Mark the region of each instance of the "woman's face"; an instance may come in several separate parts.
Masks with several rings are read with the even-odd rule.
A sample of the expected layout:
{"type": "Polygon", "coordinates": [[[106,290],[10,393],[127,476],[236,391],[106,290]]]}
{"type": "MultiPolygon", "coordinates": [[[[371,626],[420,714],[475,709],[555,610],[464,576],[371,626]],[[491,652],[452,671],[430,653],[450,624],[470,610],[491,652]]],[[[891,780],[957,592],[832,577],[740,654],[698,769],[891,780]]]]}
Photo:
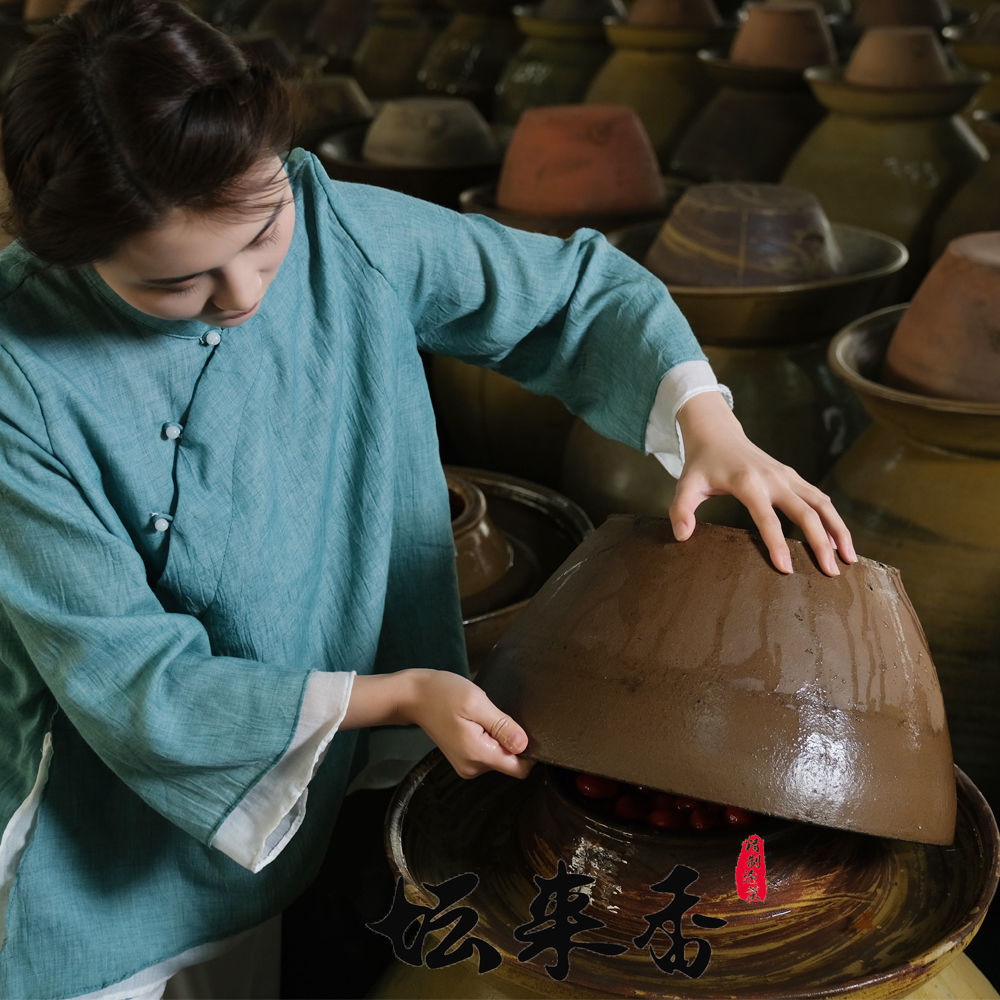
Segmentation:
{"type": "Polygon", "coordinates": [[[295,222],[295,211],[290,186],[279,159],[271,156],[257,164],[241,182],[247,192],[246,210],[238,216],[221,217],[185,209],[174,209],[159,226],[126,240],[111,258],[93,265],[102,279],[126,303],[151,316],[171,320],[199,320],[211,326],[226,327],[236,326],[254,315],[288,251],[295,222]]]}

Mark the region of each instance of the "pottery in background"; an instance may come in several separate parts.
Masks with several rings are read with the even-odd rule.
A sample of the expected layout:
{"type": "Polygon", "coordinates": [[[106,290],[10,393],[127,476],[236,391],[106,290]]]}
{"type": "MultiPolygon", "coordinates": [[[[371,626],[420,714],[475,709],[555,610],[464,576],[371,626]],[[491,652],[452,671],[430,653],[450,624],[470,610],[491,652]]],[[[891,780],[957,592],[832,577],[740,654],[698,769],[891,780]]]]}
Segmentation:
{"type": "Polygon", "coordinates": [[[930,269],[900,320],[889,343],[883,370],[883,383],[911,392],[955,400],[1000,404],[1000,231],[971,233],[954,239],[930,269]]]}
{"type": "Polygon", "coordinates": [[[347,127],[371,121],[376,111],[354,77],[346,74],[324,74],[318,67],[314,67],[287,82],[295,103],[298,127],[296,144],[312,150],[331,132],[347,127]]]}
{"type": "Polygon", "coordinates": [[[940,29],[950,22],[952,14],[948,0],[855,0],[853,19],[856,25],[864,29],[878,26],[901,25],[926,25],[940,29]]]}
{"type": "Polygon", "coordinates": [[[975,127],[973,118],[976,111],[1000,112],[1000,3],[993,3],[983,11],[971,25],[961,26],[952,25],[945,28],[943,34],[949,48],[961,65],[967,69],[987,73],[989,78],[963,112],[967,120],[975,127]]]}
{"type": "Polygon", "coordinates": [[[729,59],[742,65],[793,70],[802,70],[809,66],[830,65],[836,63],[836,54],[832,36],[818,6],[811,2],[773,4],[764,2],[746,3],[744,18],[733,40],[729,53],[729,59]]]}

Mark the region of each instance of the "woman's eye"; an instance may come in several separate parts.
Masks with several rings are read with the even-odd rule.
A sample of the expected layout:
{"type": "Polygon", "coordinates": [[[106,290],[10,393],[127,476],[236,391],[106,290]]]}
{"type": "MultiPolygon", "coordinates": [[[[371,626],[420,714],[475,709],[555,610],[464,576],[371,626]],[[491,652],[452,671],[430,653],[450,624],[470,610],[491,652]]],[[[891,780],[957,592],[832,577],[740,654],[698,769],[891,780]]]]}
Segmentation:
{"type": "Polygon", "coordinates": [[[169,294],[185,294],[193,291],[196,287],[197,282],[192,282],[181,285],[171,286],[159,286],[159,290],[160,290],[169,294]]]}
{"type": "Polygon", "coordinates": [[[254,248],[258,248],[276,243],[279,237],[279,228],[276,222],[272,227],[256,239],[250,246],[254,248]]]}

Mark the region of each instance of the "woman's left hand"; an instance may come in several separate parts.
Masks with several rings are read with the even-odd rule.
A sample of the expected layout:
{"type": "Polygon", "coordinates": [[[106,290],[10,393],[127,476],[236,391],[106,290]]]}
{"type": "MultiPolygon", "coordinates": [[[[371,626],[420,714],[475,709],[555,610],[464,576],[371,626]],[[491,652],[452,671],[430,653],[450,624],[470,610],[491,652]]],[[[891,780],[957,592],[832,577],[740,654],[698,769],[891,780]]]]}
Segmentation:
{"type": "Polygon", "coordinates": [[[746,506],[760,533],[776,568],[787,573],[793,572],[790,553],[776,509],[781,511],[801,529],[822,570],[829,575],[839,575],[837,552],[846,563],[857,561],[850,533],[828,496],[752,443],[720,393],[708,392],[694,396],[683,405],[676,416],[684,437],[685,463],[669,513],[675,538],[686,541],[695,528],[695,509],[710,496],[731,494],[746,506]]]}

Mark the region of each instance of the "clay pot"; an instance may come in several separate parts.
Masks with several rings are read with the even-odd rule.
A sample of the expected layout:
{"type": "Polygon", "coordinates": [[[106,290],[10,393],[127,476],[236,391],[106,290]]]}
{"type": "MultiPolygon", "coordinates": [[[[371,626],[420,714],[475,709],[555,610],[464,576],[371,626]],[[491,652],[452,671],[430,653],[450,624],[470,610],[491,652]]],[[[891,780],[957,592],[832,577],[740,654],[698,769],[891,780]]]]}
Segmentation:
{"type": "Polygon", "coordinates": [[[878,26],[897,25],[925,25],[940,28],[949,23],[951,19],[951,8],[947,0],[856,0],[853,18],[856,24],[865,29],[878,26]]]}
{"type": "Polygon", "coordinates": [[[833,38],[818,6],[811,2],[775,4],[759,2],[751,2],[745,5],[745,16],[731,46],[729,57],[732,61],[743,65],[800,70],[810,66],[836,64],[836,56],[833,38]]]}
{"type": "Polygon", "coordinates": [[[1000,186],[1000,111],[990,113],[979,111],[973,115],[972,127],[989,152],[989,159],[980,164],[971,178],[953,196],[938,218],[934,230],[931,248],[933,258],[939,257],[951,240],[966,233],[1000,229],[1000,200],[996,196],[1000,186]]]}
{"type": "Polygon", "coordinates": [[[374,115],[374,108],[354,77],[344,74],[327,74],[315,72],[288,82],[295,99],[299,129],[296,139],[297,144],[313,150],[329,132],[371,121],[374,115]]]}
{"type": "Polygon", "coordinates": [[[943,31],[944,38],[960,65],[968,69],[989,74],[989,79],[966,108],[963,114],[971,125],[976,111],[1000,111],[1000,4],[993,3],[971,26],[948,26],[943,31]]]}
{"type": "Polygon", "coordinates": [[[830,344],[831,369],[855,391],[874,420],[834,466],[822,484],[851,530],[858,551],[898,566],[926,633],[942,686],[956,762],[971,775],[996,810],[1000,805],[1000,740],[996,723],[1000,705],[1000,523],[995,515],[1000,501],[1000,404],[957,401],[910,393],[884,385],[880,375],[888,343],[906,307],[899,306],[878,311],[849,324],[830,344]]]}
{"type": "Polygon", "coordinates": [[[886,355],[882,378],[887,385],[930,396],[987,403],[1000,403],[1000,231],[968,234],[952,241],[924,279],[894,333],[886,355]]]}
{"type": "Polygon", "coordinates": [[[556,20],[600,22],[607,17],[621,17],[625,12],[621,0],[541,0],[543,1],[532,9],[533,16],[548,20],[556,20]]]}
{"type": "Polygon", "coordinates": [[[986,78],[966,71],[954,71],[952,79],[932,86],[894,88],[853,84],[838,70],[811,68],[804,75],[819,101],[829,109],[827,117],[814,128],[790,160],[781,178],[783,183],[814,192],[830,217],[842,222],[870,227],[901,240],[910,252],[910,265],[893,287],[893,299],[908,297],[926,272],[930,262],[930,241],[937,218],[956,191],[969,180],[987,156],[985,147],[958,114],[986,78]]]}
{"type": "MultiPolygon", "coordinates": [[[[672,296],[691,324],[719,380],[732,390],[738,415],[751,440],[813,482],[817,483],[868,422],[855,397],[830,374],[825,358],[829,337],[848,321],[869,309],[879,292],[905,264],[907,253],[898,241],[866,230],[833,224],[833,234],[845,260],[844,273],[818,281],[770,286],[668,286],[672,296]]],[[[628,512],[667,515],[677,484],[657,460],[601,436],[581,421],[575,421],[566,442],[560,489],[579,503],[597,524],[611,513],[628,512]]],[[[744,506],[730,497],[712,497],[699,508],[699,517],[711,522],[751,528],[753,524],[744,506]]],[[[660,227],[648,222],[609,234],[610,241],[635,259],[644,259],[660,227]]]]}
{"type": "Polygon", "coordinates": [[[445,466],[452,508],[452,527],[455,541],[466,650],[473,675],[498,639],[523,610],[542,583],[592,529],[591,522],[580,508],[554,490],[514,477],[472,468],[445,466]]]}
{"type": "Polygon", "coordinates": [[[362,156],[367,162],[392,166],[433,168],[438,167],[464,167],[498,164],[500,157],[499,146],[486,121],[471,102],[458,98],[436,97],[411,97],[384,102],[367,131],[362,146],[362,156]]]}
{"type": "MultiPolygon", "coordinates": [[[[603,31],[602,15],[584,19],[559,17],[556,6],[549,6],[556,14],[547,17],[544,10],[533,11],[529,8],[515,8],[518,28],[525,37],[524,42],[505,67],[496,85],[493,110],[493,122],[509,130],[516,126],[525,109],[542,106],[577,103],[582,101],[592,79],[612,51],[603,31]]],[[[616,16],[624,16],[624,7],[615,4],[616,16]]]]}
{"type": "Polygon", "coordinates": [[[785,186],[737,182],[700,185],[688,189],[679,200],[645,256],[644,265],[668,285],[704,285],[734,287],[757,285],[777,286],[797,284],[826,279],[844,271],[844,261],[829,222],[818,200],[810,193],[785,186]]]}
{"type": "Polygon", "coordinates": [[[523,39],[511,11],[488,13],[458,11],[428,50],[417,73],[419,86],[427,93],[468,99],[473,102],[488,120],[492,117],[495,87],[506,65],[519,49],[523,39]]]}
{"type": "Polygon", "coordinates": [[[639,1],[632,7],[627,23],[606,23],[605,33],[614,50],[593,78],[584,98],[587,103],[628,105],[637,113],[649,136],[662,170],[668,169],[670,157],[684,131],[716,91],[716,83],[697,53],[703,48],[724,44],[731,33],[731,27],[721,25],[711,0],[692,5],[682,0],[669,0],[665,3],[639,1]],[[686,23],[672,23],[686,17],[686,23]]]}
{"type": "Polygon", "coordinates": [[[496,192],[497,207],[513,212],[541,216],[559,216],[573,213],[610,214],[637,214],[657,212],[665,202],[666,192],[652,145],[636,114],[626,106],[602,105],[567,105],[526,110],[515,129],[505,153],[496,192]]]}
{"type": "MultiPolygon", "coordinates": [[[[923,998],[989,996],[988,986],[960,954],[977,927],[997,880],[997,831],[989,809],[971,782],[957,771],[959,802],[955,847],[945,848],[775,821],[762,823],[757,833],[764,839],[769,887],[766,901],[747,904],[737,898],[733,873],[743,834],[731,831],[705,836],[648,834],[585,809],[566,790],[562,773],[539,765],[523,783],[492,773],[464,783],[436,751],[408,774],[389,807],[386,844],[394,874],[405,881],[407,897],[425,913],[439,912],[441,901],[433,890],[465,871],[474,874],[478,884],[462,901],[479,919],[471,933],[498,950],[501,966],[480,976],[476,956],[438,970],[395,963],[370,997],[608,997],[640,995],[675,1000],[719,998],[799,1000],[804,997],[923,998]],[[580,891],[583,916],[597,922],[571,953],[565,981],[552,979],[553,952],[523,956],[524,942],[513,939],[513,929],[532,919],[543,880],[555,876],[559,862],[586,881],[580,891]],[[672,897],[654,889],[677,865],[694,870],[683,925],[676,926],[689,942],[694,935],[710,948],[710,965],[698,979],[664,974],[635,939],[649,927],[645,916],[660,913],[672,897]],[[619,943],[621,954],[608,955],[578,945],[582,941],[619,943]],[[692,921],[694,913],[727,921],[724,927],[701,930],[692,921]],[[957,967],[986,992],[972,994],[954,974],[957,967]]],[[[665,930],[652,940],[655,955],[665,954],[674,935],[665,930]]]]}
{"type": "Polygon", "coordinates": [[[421,64],[432,43],[444,28],[446,21],[442,12],[424,8],[420,3],[379,3],[375,19],[363,35],[354,54],[354,72],[365,93],[372,99],[378,101],[419,93],[418,72],[421,64]]]}
{"type": "Polygon", "coordinates": [[[953,78],[944,50],[931,28],[918,26],[872,28],[866,31],[854,51],[844,73],[844,82],[861,86],[888,88],[933,88],[946,83],[953,78]]]}

